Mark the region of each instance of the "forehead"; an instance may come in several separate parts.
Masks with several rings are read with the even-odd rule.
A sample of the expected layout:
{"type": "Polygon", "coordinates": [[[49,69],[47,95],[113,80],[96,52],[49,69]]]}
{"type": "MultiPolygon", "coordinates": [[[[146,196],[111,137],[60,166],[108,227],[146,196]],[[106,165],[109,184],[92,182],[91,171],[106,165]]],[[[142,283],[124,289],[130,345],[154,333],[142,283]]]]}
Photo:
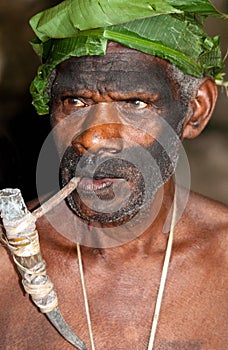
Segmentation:
{"type": "Polygon", "coordinates": [[[73,57],[60,64],[57,68],[57,74],[53,88],[55,92],[60,93],[66,91],[85,91],[83,90],[94,91],[99,90],[100,93],[109,91],[126,93],[133,92],[153,94],[167,93],[172,91],[172,84],[169,73],[171,65],[166,61],[153,56],[142,53],[138,51],[120,47],[109,47],[105,56],[93,56],[73,57]]]}

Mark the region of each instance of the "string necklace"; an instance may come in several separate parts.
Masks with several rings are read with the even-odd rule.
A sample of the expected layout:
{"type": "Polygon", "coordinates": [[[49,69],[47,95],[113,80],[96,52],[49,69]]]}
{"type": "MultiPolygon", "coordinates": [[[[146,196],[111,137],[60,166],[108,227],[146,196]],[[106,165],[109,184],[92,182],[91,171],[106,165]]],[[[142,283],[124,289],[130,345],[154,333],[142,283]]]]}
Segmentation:
{"type": "MultiPolygon", "coordinates": [[[[160,312],[163,296],[163,294],[167,278],[168,271],[172,249],[174,233],[175,224],[176,220],[177,208],[176,190],[174,196],[173,206],[173,210],[171,222],[169,235],[167,243],[163,265],[160,281],[160,283],[155,306],[155,309],[153,317],[152,322],[149,341],[147,350],[153,350],[157,328],[160,312]]],[[[90,313],[87,293],[84,275],[83,264],[80,245],[81,244],[77,243],[77,254],[78,258],[79,270],[80,277],[83,294],[84,303],[88,328],[89,332],[90,341],[92,350],[95,350],[95,345],[93,333],[90,313]]]]}

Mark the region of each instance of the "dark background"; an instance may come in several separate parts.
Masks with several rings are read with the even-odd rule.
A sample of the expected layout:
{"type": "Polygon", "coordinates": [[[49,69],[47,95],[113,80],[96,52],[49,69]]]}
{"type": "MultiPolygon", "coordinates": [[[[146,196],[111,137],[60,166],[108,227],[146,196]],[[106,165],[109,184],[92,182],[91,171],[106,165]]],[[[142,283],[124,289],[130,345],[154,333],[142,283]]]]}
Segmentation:
{"type": "MultiPolygon", "coordinates": [[[[28,42],[35,36],[29,26],[28,21],[35,13],[60,2],[47,0],[0,0],[0,164],[0,189],[8,187],[19,187],[25,199],[29,200],[36,197],[36,164],[40,149],[44,140],[50,130],[48,116],[38,116],[32,106],[29,91],[29,87],[40,61],[28,42]]],[[[192,189],[210,197],[228,204],[228,164],[227,160],[228,138],[228,99],[223,89],[219,88],[219,99],[212,119],[207,128],[197,139],[184,142],[191,169],[192,189]]],[[[211,35],[221,35],[221,41],[223,56],[226,54],[228,38],[228,27],[227,22],[213,18],[208,18],[206,24],[206,30],[211,35]]],[[[213,0],[214,5],[223,12],[228,13],[228,0],[213,0]]]]}

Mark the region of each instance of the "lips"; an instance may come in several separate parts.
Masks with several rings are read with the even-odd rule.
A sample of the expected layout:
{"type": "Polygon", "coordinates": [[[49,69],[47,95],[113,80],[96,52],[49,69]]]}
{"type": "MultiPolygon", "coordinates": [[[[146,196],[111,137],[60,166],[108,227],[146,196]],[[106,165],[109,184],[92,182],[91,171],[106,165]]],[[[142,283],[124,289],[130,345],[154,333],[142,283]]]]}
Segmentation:
{"type": "Polygon", "coordinates": [[[144,182],[143,177],[139,169],[131,162],[127,161],[127,156],[122,158],[114,157],[101,158],[93,156],[93,162],[89,162],[89,155],[80,157],[76,154],[74,148],[69,147],[66,151],[61,161],[60,173],[61,179],[63,185],[67,184],[71,178],[75,176],[81,179],[76,190],[71,193],[67,198],[67,202],[70,207],[76,214],[79,217],[86,222],[98,222],[103,224],[112,223],[120,224],[125,217],[128,219],[138,211],[144,200],[144,182]]]}
{"type": "Polygon", "coordinates": [[[105,189],[111,187],[113,183],[119,181],[119,179],[112,179],[108,178],[98,179],[93,179],[84,177],[84,178],[81,179],[78,186],[78,189],[89,192],[93,191],[97,191],[105,189]]]}

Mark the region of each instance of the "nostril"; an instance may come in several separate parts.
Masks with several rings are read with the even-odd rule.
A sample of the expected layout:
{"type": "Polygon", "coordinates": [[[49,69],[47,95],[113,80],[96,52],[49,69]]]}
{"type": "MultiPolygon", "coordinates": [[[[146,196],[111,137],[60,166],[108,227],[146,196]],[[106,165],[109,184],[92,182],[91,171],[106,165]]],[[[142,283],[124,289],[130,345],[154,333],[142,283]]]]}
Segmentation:
{"type": "Polygon", "coordinates": [[[103,147],[104,148],[100,147],[102,148],[98,149],[96,153],[99,155],[108,155],[113,154],[111,155],[117,154],[121,152],[121,149],[112,148],[108,148],[107,146],[107,148],[103,147]]]}
{"type": "Polygon", "coordinates": [[[102,156],[103,155],[114,155],[120,153],[122,149],[122,142],[118,142],[118,144],[112,140],[112,142],[107,142],[107,140],[102,140],[102,142],[95,144],[97,145],[92,145],[92,147],[88,147],[79,141],[73,140],[72,143],[72,145],[74,149],[77,154],[85,155],[87,153],[94,154],[102,156]]]}
{"type": "Polygon", "coordinates": [[[75,141],[77,140],[73,140],[72,143],[72,145],[76,152],[81,154],[85,154],[88,150],[85,146],[86,145],[80,144],[82,143],[75,141]]]}

